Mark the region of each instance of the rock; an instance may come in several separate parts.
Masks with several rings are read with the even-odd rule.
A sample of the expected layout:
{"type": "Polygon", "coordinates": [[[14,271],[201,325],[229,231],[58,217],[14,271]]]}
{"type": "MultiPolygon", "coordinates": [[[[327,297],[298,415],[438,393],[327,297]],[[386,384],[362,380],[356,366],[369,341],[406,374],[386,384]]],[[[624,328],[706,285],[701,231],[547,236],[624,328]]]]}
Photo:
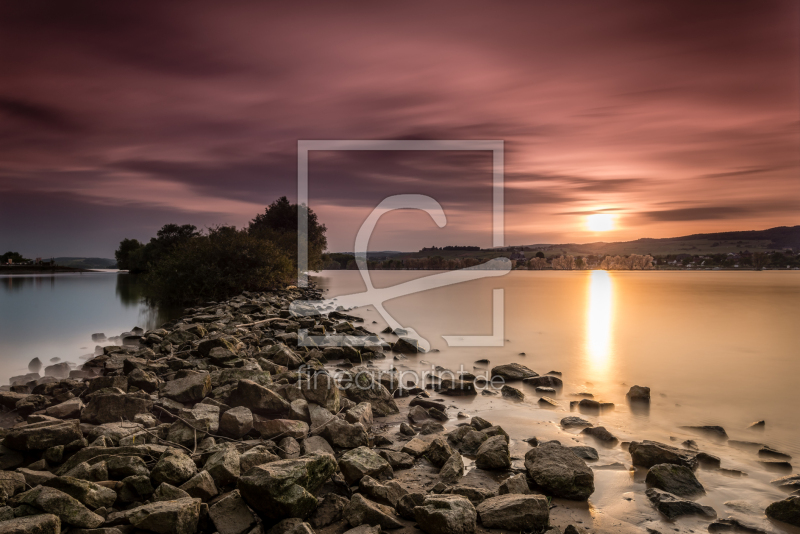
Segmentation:
{"type": "Polygon", "coordinates": [[[66,476],[52,478],[44,483],[44,486],[56,489],[76,499],[84,505],[93,510],[104,507],[109,508],[113,505],[117,498],[116,492],[111,489],[102,486],[89,481],[66,476]]]}
{"type": "Polygon", "coordinates": [[[787,472],[791,472],[793,468],[792,464],[788,461],[774,460],[760,460],[757,462],[766,469],[770,471],[787,472]]]}
{"type": "Polygon", "coordinates": [[[583,434],[588,435],[602,442],[607,446],[613,446],[620,441],[614,436],[604,427],[600,426],[601,427],[593,427],[585,428],[580,432],[583,434]]]}
{"type": "Polygon", "coordinates": [[[333,449],[325,439],[320,436],[311,436],[304,439],[301,443],[301,450],[304,455],[316,452],[321,453],[325,453],[333,455],[335,454],[333,449]]]}
{"type": "Polygon", "coordinates": [[[267,531],[267,534],[314,534],[313,530],[309,524],[298,518],[289,518],[281,521],[267,531]]]}
{"type": "Polygon", "coordinates": [[[210,500],[218,495],[218,489],[211,475],[208,471],[204,470],[199,472],[179,488],[184,491],[194,498],[198,498],[204,501],[210,500]]]}
{"type": "Polygon", "coordinates": [[[419,352],[424,352],[419,348],[417,340],[412,338],[406,337],[400,337],[392,346],[392,352],[402,353],[409,354],[415,354],[419,352]]]}
{"type": "Polygon", "coordinates": [[[409,441],[402,447],[401,452],[409,455],[415,458],[422,456],[426,451],[428,447],[427,443],[418,438],[414,438],[409,441]]]}
{"type": "Polygon", "coordinates": [[[682,499],[670,493],[655,488],[651,488],[645,491],[648,498],[658,511],[662,513],[667,519],[673,520],[680,516],[689,515],[702,515],[708,517],[716,517],[716,513],[713,508],[699,504],[689,500],[682,499]]]}
{"type": "Polygon", "coordinates": [[[683,426],[680,428],[687,430],[697,433],[704,434],[715,439],[726,440],[729,438],[724,428],[720,426],[707,425],[705,426],[683,426]]]}
{"type": "Polygon", "coordinates": [[[568,448],[571,450],[582,459],[595,461],[599,459],[598,451],[592,447],[588,446],[572,446],[568,448]]]}
{"type": "Polygon", "coordinates": [[[758,452],[759,457],[766,458],[772,458],[784,460],[791,460],[792,456],[788,454],[778,451],[767,446],[763,446],[758,452]]]}
{"type": "Polygon", "coordinates": [[[362,477],[367,476],[380,480],[389,478],[393,475],[393,471],[389,463],[373,451],[367,447],[362,446],[344,453],[338,463],[339,467],[347,483],[351,485],[359,481],[362,477]]]}
{"type": "Polygon", "coordinates": [[[211,378],[209,372],[194,372],[185,377],[169,381],[163,384],[160,389],[160,396],[165,397],[183,403],[195,403],[199,402],[212,391],[211,378]]]}
{"type": "Polygon", "coordinates": [[[549,525],[549,503],[546,497],[542,495],[531,495],[507,494],[487,499],[477,506],[477,513],[484,528],[496,528],[520,532],[524,530],[541,531],[549,525]]]}
{"type": "Polygon", "coordinates": [[[220,416],[219,425],[221,434],[235,438],[240,438],[244,436],[253,429],[253,424],[254,420],[253,415],[249,408],[243,406],[239,406],[226,411],[220,416]]]}
{"type": "Polygon", "coordinates": [[[195,534],[200,516],[200,499],[185,498],[172,501],[165,501],[146,504],[130,511],[128,516],[131,524],[136,528],[151,531],[160,534],[195,534]]]}
{"type": "Polygon", "coordinates": [[[213,505],[209,507],[209,515],[219,534],[241,534],[249,531],[250,527],[255,523],[256,519],[242,498],[238,490],[235,490],[222,496],[213,505]]]}
{"type": "Polygon", "coordinates": [[[760,420],[751,424],[747,427],[748,429],[757,430],[764,430],[766,424],[764,420],[760,420]]]}
{"type": "Polygon", "coordinates": [[[285,414],[289,412],[289,403],[282,397],[276,393],[250,380],[240,380],[237,387],[231,394],[227,403],[232,407],[236,407],[243,406],[249,408],[253,413],[265,416],[285,414]]]}
{"type": "Polygon", "coordinates": [[[433,421],[425,421],[420,428],[420,435],[426,435],[437,434],[444,431],[444,426],[440,423],[433,421]]]}
{"type": "Polygon", "coordinates": [[[544,396],[545,397],[540,397],[538,401],[538,405],[543,408],[556,408],[561,405],[553,398],[544,396]]]}
{"type": "Polygon", "coordinates": [[[579,417],[572,416],[568,416],[561,419],[560,424],[563,428],[592,427],[593,425],[588,421],[579,417]]]}
{"type": "Polygon", "coordinates": [[[78,500],[63,492],[53,488],[41,486],[37,487],[16,496],[9,501],[14,506],[25,504],[37,508],[51,514],[58,516],[62,523],[84,528],[95,528],[103,524],[104,518],[92,512],[78,500]]]}
{"type": "Polygon", "coordinates": [[[47,416],[48,416],[60,419],[76,419],[80,417],[80,414],[85,405],[80,398],[74,398],[47,408],[45,412],[47,416]]]}
{"type": "Polygon", "coordinates": [[[476,454],[483,443],[489,439],[489,437],[486,433],[472,430],[465,434],[458,447],[461,452],[465,454],[472,455],[476,454]]]}
{"type": "Polygon", "coordinates": [[[489,438],[479,447],[476,455],[475,464],[479,469],[485,469],[489,470],[498,469],[508,469],[511,465],[507,436],[501,435],[497,435],[489,438]]]}
{"type": "Polygon", "coordinates": [[[322,485],[336,470],[336,462],[333,456],[319,453],[296,459],[273,462],[252,468],[240,477],[237,485],[242,496],[250,507],[270,519],[280,519],[286,517],[294,517],[305,518],[317,505],[317,500],[314,495],[322,485]]]}
{"type": "MultiPolygon", "coordinates": [[[[244,452],[240,457],[240,473],[245,473],[253,467],[280,460],[280,458],[266,447],[262,445],[259,445],[244,452]]],[[[306,454],[313,452],[309,450],[306,454]]]]}
{"type": "Polygon", "coordinates": [[[430,495],[424,499],[423,504],[414,508],[414,517],[420,529],[429,534],[473,534],[476,528],[477,514],[475,508],[467,498],[459,495],[430,495]]]}
{"type": "Polygon", "coordinates": [[[359,494],[354,494],[350,501],[343,510],[342,515],[353,528],[364,524],[373,525],[378,525],[384,529],[392,529],[401,528],[403,525],[397,520],[391,507],[379,504],[371,501],[359,494]]]}
{"type": "Polygon", "coordinates": [[[650,388],[642,386],[634,385],[629,390],[629,391],[625,396],[631,401],[646,402],[650,402],[650,388]]]}
{"type": "Polygon", "coordinates": [[[529,487],[525,473],[519,473],[508,478],[500,484],[498,491],[499,495],[512,494],[519,494],[524,495],[532,493],[529,487]]]}
{"type": "Polygon", "coordinates": [[[441,468],[450,458],[454,452],[453,450],[445,439],[440,437],[433,440],[427,447],[425,453],[425,457],[435,466],[441,468]]]}
{"type": "Polygon", "coordinates": [[[314,510],[309,519],[310,524],[315,528],[323,528],[341,519],[343,511],[349,500],[335,493],[329,493],[324,498],[321,504],[314,510]]]}
{"type": "Polygon", "coordinates": [[[42,451],[55,446],[64,445],[83,438],[78,420],[53,422],[47,421],[10,429],[3,440],[3,445],[11,449],[23,451],[42,451]]]}
{"type": "Polygon", "coordinates": [[[273,439],[288,436],[298,439],[305,437],[309,431],[309,425],[302,421],[286,419],[269,419],[255,418],[254,425],[255,430],[259,432],[264,439],[273,439]]]}
{"type": "Polygon", "coordinates": [[[401,517],[408,520],[414,520],[414,508],[422,505],[426,497],[425,493],[406,493],[398,502],[396,508],[397,514],[401,517]]]}
{"type": "Polygon", "coordinates": [[[528,378],[523,379],[523,383],[530,386],[537,387],[551,387],[557,389],[563,388],[563,382],[559,377],[555,376],[546,375],[544,376],[539,376],[528,378]]]}
{"type": "Polygon", "coordinates": [[[61,521],[57,515],[46,513],[11,519],[0,522],[0,531],[4,534],[60,534],[61,530],[61,521]]]}
{"type": "MultiPolygon", "coordinates": [[[[25,490],[27,482],[27,477],[20,472],[16,472],[0,471],[0,500],[5,501],[5,499],[9,498],[25,490]]],[[[30,472],[28,469],[24,471],[30,472]]]]}
{"type": "Polygon", "coordinates": [[[278,443],[278,455],[283,459],[299,458],[301,454],[301,448],[299,442],[292,437],[287,436],[281,439],[278,443]]]}
{"type": "Polygon", "coordinates": [[[185,491],[167,483],[161,483],[154,492],[153,497],[153,501],[168,501],[192,497],[185,491]]]}
{"type": "Polygon", "coordinates": [[[416,436],[416,432],[408,423],[402,422],[399,430],[401,434],[408,436],[416,436]]]}
{"type": "Polygon", "coordinates": [[[767,507],[765,511],[767,517],[790,524],[800,528],[800,496],[791,496],[783,500],[774,502],[767,507]]]}
{"type": "Polygon", "coordinates": [[[368,402],[363,402],[350,409],[345,414],[345,419],[348,423],[353,424],[360,423],[365,429],[369,429],[373,423],[373,416],[371,404],[368,402]]]}
{"type": "Polygon", "coordinates": [[[389,481],[384,484],[380,483],[373,478],[367,475],[362,478],[359,484],[359,492],[371,500],[378,503],[393,507],[396,507],[399,500],[408,493],[405,489],[401,487],[399,483],[395,481],[389,481]]]}
{"type": "Polygon", "coordinates": [[[463,485],[459,484],[457,485],[453,485],[445,488],[441,493],[444,494],[460,495],[468,499],[472,504],[476,506],[488,498],[496,496],[495,492],[485,488],[463,485]]]}
{"type": "Polygon", "coordinates": [[[649,468],[655,465],[667,463],[684,466],[694,470],[698,464],[696,452],[677,448],[657,442],[645,440],[641,442],[632,441],[629,446],[629,452],[631,455],[633,465],[649,468]]]}
{"type": "Polygon", "coordinates": [[[709,524],[708,529],[709,533],[732,532],[737,533],[760,534],[772,534],[775,532],[771,530],[769,532],[757,525],[750,523],[745,523],[744,521],[731,517],[724,519],[719,519],[709,524]]]}
{"type": "Polygon", "coordinates": [[[136,475],[123,478],[121,482],[121,489],[118,489],[119,500],[126,503],[149,500],[154,491],[150,478],[145,475],[136,475]]]}
{"type": "Polygon", "coordinates": [[[132,421],[136,415],[151,411],[154,403],[149,397],[145,398],[131,394],[118,394],[114,393],[106,394],[97,393],[91,398],[81,414],[81,423],[100,424],[116,422],[123,420],[132,421]]]}
{"type": "Polygon", "coordinates": [[[364,427],[359,423],[351,424],[338,418],[335,418],[325,426],[322,434],[333,446],[343,448],[352,448],[369,445],[369,437],[364,427]]]}
{"type": "Polygon", "coordinates": [[[68,378],[70,374],[71,368],[67,362],[59,363],[45,367],[44,374],[46,377],[50,376],[58,378],[68,378]]]}
{"type": "Polygon", "coordinates": [[[491,377],[494,378],[495,376],[503,378],[505,380],[519,380],[538,376],[538,374],[525,366],[517,363],[512,363],[494,367],[491,371],[491,377]]]}
{"type": "Polygon", "coordinates": [[[318,372],[312,376],[310,380],[304,381],[301,387],[302,392],[305,398],[308,402],[317,404],[336,414],[341,409],[341,398],[338,385],[334,378],[324,372],[318,372]]]}
{"type": "Polygon", "coordinates": [[[657,464],[648,471],[646,478],[646,483],[650,486],[676,495],[680,497],[691,497],[706,493],[702,485],[697,479],[691,469],[684,466],[672,464],[657,464]]]}
{"type": "Polygon", "coordinates": [[[349,399],[357,403],[367,402],[370,403],[374,416],[381,417],[399,413],[399,409],[396,404],[392,395],[379,381],[375,380],[368,373],[359,373],[354,376],[346,375],[351,377],[351,381],[343,380],[343,385],[349,399]]]}
{"type": "Polygon", "coordinates": [[[501,396],[515,400],[520,401],[524,400],[525,396],[523,392],[516,388],[507,385],[503,385],[501,389],[501,396]]]}
{"type": "Polygon", "coordinates": [[[153,468],[150,475],[155,484],[167,483],[175,486],[179,486],[187,481],[197,473],[197,468],[193,460],[185,454],[172,450],[167,450],[160,458],[153,468]]]}
{"type": "Polygon", "coordinates": [[[377,453],[389,463],[393,470],[404,469],[411,469],[414,465],[414,457],[404,452],[400,452],[382,449],[377,453]]]}
{"type": "Polygon", "coordinates": [[[41,361],[38,357],[34,357],[28,364],[28,368],[31,373],[39,373],[41,370],[43,365],[41,361]]]}
{"type": "Polygon", "coordinates": [[[410,421],[415,424],[418,424],[425,420],[429,419],[430,417],[427,411],[421,406],[414,406],[409,409],[407,416],[410,421]]]}
{"type": "Polygon", "coordinates": [[[525,456],[525,467],[534,484],[542,489],[547,493],[555,496],[573,500],[586,500],[594,491],[594,478],[592,470],[572,451],[555,442],[548,442],[528,451],[525,456]]]}
{"type": "Polygon", "coordinates": [[[234,444],[226,444],[226,446],[209,457],[203,468],[210,474],[219,489],[235,482],[240,475],[240,454],[234,444]]]}
{"type": "Polygon", "coordinates": [[[439,475],[440,480],[446,484],[455,484],[464,474],[464,465],[462,457],[460,453],[454,452],[441,468],[439,475]]]}
{"type": "Polygon", "coordinates": [[[106,465],[109,477],[113,479],[121,479],[130,476],[135,476],[140,475],[149,477],[150,473],[141,457],[135,456],[112,456],[106,460],[106,465]]]}

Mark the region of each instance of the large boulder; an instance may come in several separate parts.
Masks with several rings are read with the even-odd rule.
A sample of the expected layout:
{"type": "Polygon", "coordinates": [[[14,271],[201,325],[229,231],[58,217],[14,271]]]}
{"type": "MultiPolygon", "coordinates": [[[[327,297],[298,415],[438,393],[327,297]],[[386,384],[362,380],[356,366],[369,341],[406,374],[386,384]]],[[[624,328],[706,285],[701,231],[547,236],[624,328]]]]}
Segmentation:
{"type": "Polygon", "coordinates": [[[460,495],[430,495],[424,500],[422,505],[413,508],[415,519],[421,529],[428,534],[473,534],[476,528],[477,514],[474,506],[467,498],[460,495]]]}
{"type": "Polygon", "coordinates": [[[492,470],[509,468],[511,465],[507,436],[501,434],[490,437],[478,448],[474,465],[480,469],[492,470]]]}
{"type": "Polygon", "coordinates": [[[11,449],[23,451],[42,450],[61,445],[66,445],[83,437],[78,420],[60,421],[47,421],[35,423],[12,429],[7,433],[3,441],[3,445],[11,449]]]}
{"type": "Polygon", "coordinates": [[[302,381],[301,390],[306,400],[310,403],[315,403],[325,408],[331,412],[336,413],[340,410],[341,404],[341,398],[338,385],[335,379],[325,372],[319,372],[309,379],[302,381]]]}
{"type": "Polygon", "coordinates": [[[519,363],[511,363],[494,367],[491,371],[491,376],[492,378],[496,376],[503,378],[505,380],[521,380],[526,378],[537,377],[539,374],[519,363]]]}
{"type": "Polygon", "coordinates": [[[352,527],[357,527],[361,525],[378,525],[383,529],[391,529],[400,528],[403,526],[396,517],[392,508],[388,506],[373,502],[357,493],[352,496],[350,502],[343,508],[342,515],[352,527]]]}
{"type": "Polygon", "coordinates": [[[117,498],[117,493],[113,490],[92,482],[76,478],[65,476],[60,477],[54,477],[44,482],[43,486],[54,488],[76,499],[89,508],[93,510],[103,507],[109,508],[113,505],[117,498]]]}
{"type": "Polygon", "coordinates": [[[13,506],[28,505],[59,517],[62,523],[82,528],[96,528],[104,523],[104,518],[94,513],[72,496],[53,488],[38,486],[14,497],[9,501],[13,506]]]}
{"type": "Polygon", "coordinates": [[[314,495],[322,485],[336,470],[336,461],[332,455],[315,453],[298,459],[284,460],[269,463],[252,468],[239,478],[237,486],[242,496],[250,507],[270,519],[281,519],[287,517],[305,518],[317,505],[317,500],[314,495]]]}
{"type": "Polygon", "coordinates": [[[209,372],[192,372],[186,377],[166,382],[160,387],[160,396],[165,397],[183,403],[195,403],[199,402],[209,394],[212,389],[211,378],[209,372]]]}
{"type": "Polygon", "coordinates": [[[392,395],[379,381],[374,379],[370,374],[363,372],[353,375],[346,375],[343,379],[343,383],[347,397],[352,401],[357,403],[368,402],[371,404],[373,415],[381,417],[399,413],[399,409],[396,404],[392,395]]]}
{"type": "Polygon", "coordinates": [[[430,442],[425,452],[425,457],[435,466],[440,468],[450,459],[454,452],[452,448],[444,438],[440,437],[430,442]]]}
{"type": "Polygon", "coordinates": [[[773,519],[787,523],[794,526],[800,527],[800,496],[791,496],[786,499],[772,503],[766,508],[765,512],[767,516],[773,519]]]}
{"type": "Polygon", "coordinates": [[[525,467],[534,484],[549,494],[555,496],[573,500],[586,500],[594,491],[594,477],[592,471],[581,458],[568,448],[562,446],[556,442],[547,442],[529,451],[525,456],[525,467]]]}
{"type": "Polygon", "coordinates": [[[200,516],[200,499],[184,498],[179,500],[155,502],[138,507],[130,511],[128,515],[130,524],[139,529],[150,531],[160,534],[195,534],[200,516]]]}
{"type": "Polygon", "coordinates": [[[61,530],[61,520],[57,515],[47,513],[21,517],[0,522],[0,531],[4,534],[60,534],[61,530]]]}
{"type": "Polygon", "coordinates": [[[115,422],[122,420],[132,421],[136,415],[152,411],[153,401],[141,391],[142,396],[134,394],[124,394],[112,393],[104,394],[99,392],[92,396],[88,403],[81,413],[81,422],[93,424],[101,424],[115,422]]]}
{"type": "Polygon", "coordinates": [[[655,465],[668,463],[669,464],[681,465],[693,470],[697,467],[698,463],[697,456],[697,452],[684,449],[680,449],[658,442],[646,440],[640,442],[634,441],[630,443],[629,450],[633,465],[649,468],[655,465]]]}
{"type": "Polygon", "coordinates": [[[705,493],[704,487],[698,480],[691,469],[681,465],[669,464],[658,464],[650,468],[646,476],[646,481],[647,485],[676,495],[680,497],[693,497],[705,493]]]}
{"type": "Polygon", "coordinates": [[[446,484],[455,484],[464,474],[464,469],[465,469],[462,457],[459,452],[454,452],[441,468],[439,473],[439,477],[442,482],[446,484]]]}
{"type": "Polygon", "coordinates": [[[79,418],[82,410],[85,406],[83,402],[80,398],[73,398],[64,402],[47,408],[45,412],[47,416],[54,417],[60,419],[75,419],[79,418]]]}
{"type": "Polygon", "coordinates": [[[531,495],[507,494],[489,498],[485,500],[476,507],[482,525],[486,528],[496,528],[518,532],[525,531],[542,531],[549,525],[549,503],[545,495],[531,495]]]}
{"type": "Polygon", "coordinates": [[[234,438],[241,438],[253,429],[254,418],[250,409],[244,406],[239,406],[225,411],[220,417],[219,425],[221,433],[234,438]]]}
{"type": "Polygon", "coordinates": [[[390,478],[394,475],[392,468],[388,462],[372,450],[365,446],[361,446],[345,453],[339,461],[339,467],[347,483],[351,485],[360,481],[362,477],[367,476],[380,480],[390,478]]]}
{"type": "Polygon", "coordinates": [[[634,385],[629,390],[626,396],[630,401],[641,402],[650,402],[650,389],[649,387],[634,385]]]}
{"type": "Polygon", "coordinates": [[[646,494],[648,498],[658,511],[662,513],[667,519],[672,520],[685,515],[699,515],[713,518],[716,517],[716,512],[712,507],[701,505],[693,501],[682,499],[676,495],[654,488],[646,489],[646,494]]]}
{"type": "Polygon", "coordinates": [[[232,407],[244,406],[250,409],[253,413],[265,416],[285,414],[289,412],[290,406],[288,402],[278,394],[250,380],[240,380],[236,388],[231,394],[227,404],[232,407]]]}

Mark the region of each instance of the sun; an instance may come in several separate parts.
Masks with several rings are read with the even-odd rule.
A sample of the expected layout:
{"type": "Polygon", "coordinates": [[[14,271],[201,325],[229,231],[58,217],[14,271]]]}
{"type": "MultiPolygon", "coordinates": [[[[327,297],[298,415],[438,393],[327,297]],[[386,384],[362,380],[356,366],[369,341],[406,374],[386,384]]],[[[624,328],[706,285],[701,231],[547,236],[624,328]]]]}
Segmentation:
{"type": "Polygon", "coordinates": [[[603,232],[613,230],[615,221],[615,215],[609,214],[594,214],[587,216],[586,224],[588,229],[594,232],[603,232]]]}

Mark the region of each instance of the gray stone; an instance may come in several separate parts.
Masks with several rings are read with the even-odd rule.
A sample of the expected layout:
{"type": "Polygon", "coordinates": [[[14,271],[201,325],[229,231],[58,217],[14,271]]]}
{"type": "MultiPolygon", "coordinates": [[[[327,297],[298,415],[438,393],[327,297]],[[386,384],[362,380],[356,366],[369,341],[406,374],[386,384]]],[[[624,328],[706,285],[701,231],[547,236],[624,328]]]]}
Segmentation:
{"type": "Polygon", "coordinates": [[[186,498],[191,498],[191,496],[185,491],[181,489],[164,482],[159,485],[155,490],[153,496],[153,501],[168,501],[186,498]]]}
{"type": "Polygon", "coordinates": [[[507,436],[501,435],[497,435],[489,438],[480,446],[476,454],[475,466],[481,469],[493,470],[498,469],[508,469],[511,465],[507,436]]]}
{"type": "Polygon", "coordinates": [[[150,473],[141,457],[135,456],[112,456],[106,460],[106,465],[109,477],[113,479],[121,479],[130,476],[140,475],[149,477],[150,473]]]}
{"type": "Polygon", "coordinates": [[[787,523],[800,528],[800,496],[791,496],[783,500],[774,502],[767,507],[765,511],[766,515],[770,518],[787,523]]]}
{"type": "Polygon", "coordinates": [[[217,496],[219,493],[213,478],[207,471],[204,470],[199,472],[180,487],[182,490],[187,492],[191,497],[200,499],[203,501],[207,501],[217,496]]]}
{"type": "Polygon", "coordinates": [[[313,512],[309,519],[310,524],[315,528],[323,528],[341,519],[343,510],[350,501],[346,498],[334,493],[329,493],[324,498],[320,504],[313,512]]]}
{"type": "Polygon", "coordinates": [[[663,514],[666,518],[672,520],[685,515],[700,515],[708,517],[715,517],[716,513],[713,508],[696,503],[692,501],[683,499],[670,493],[654,488],[646,489],[646,494],[657,510],[663,514]]]}
{"type": "Polygon", "coordinates": [[[446,484],[452,484],[457,482],[464,474],[464,465],[462,457],[459,452],[454,452],[442,467],[439,473],[439,477],[442,482],[446,484]]]}
{"type": "Polygon", "coordinates": [[[209,507],[209,516],[214,524],[219,534],[241,534],[248,531],[256,519],[241,496],[238,489],[222,496],[213,505],[209,507]]]}
{"type": "Polygon", "coordinates": [[[340,469],[347,483],[351,485],[361,480],[361,478],[367,475],[379,480],[389,478],[393,475],[393,471],[389,463],[368,447],[362,446],[347,452],[341,457],[338,463],[340,469]]]}
{"type": "Polygon", "coordinates": [[[259,432],[264,439],[277,439],[287,436],[297,439],[301,439],[307,435],[309,431],[309,425],[303,421],[284,419],[268,419],[256,418],[254,425],[255,430],[259,432]]]}
{"type": "Polygon", "coordinates": [[[289,403],[282,397],[278,394],[250,380],[240,380],[236,388],[231,394],[227,403],[232,407],[236,407],[243,406],[249,408],[253,413],[265,416],[273,415],[288,414],[289,410],[289,403]]]}
{"type": "Polygon", "coordinates": [[[334,455],[334,451],[327,441],[322,436],[311,436],[304,439],[301,443],[301,448],[302,454],[308,454],[316,452],[334,455]]]}
{"type": "Polygon", "coordinates": [[[704,488],[690,469],[684,466],[672,464],[659,464],[650,468],[646,477],[646,483],[650,486],[681,497],[693,497],[699,495],[705,494],[704,488]]]}
{"type": "Polygon", "coordinates": [[[459,484],[447,487],[441,493],[445,494],[460,495],[468,499],[472,504],[476,506],[488,498],[494,497],[496,494],[495,492],[485,488],[483,488],[459,484]]]}
{"type": "Polygon", "coordinates": [[[312,376],[309,380],[303,382],[301,386],[302,394],[308,402],[317,404],[336,414],[341,409],[341,397],[336,380],[325,372],[318,372],[312,376]]]}
{"type": "Polygon", "coordinates": [[[78,500],[63,492],[53,488],[41,486],[37,487],[14,497],[9,501],[13,507],[25,504],[55,515],[64,523],[78,527],[87,528],[95,528],[103,524],[104,518],[92,512],[78,500]]]}
{"type": "Polygon", "coordinates": [[[361,423],[352,424],[338,418],[335,418],[326,425],[321,433],[333,446],[337,447],[350,449],[362,446],[369,445],[369,437],[365,429],[361,423]]]}
{"type": "Polygon", "coordinates": [[[164,453],[153,468],[151,472],[151,477],[154,483],[160,484],[165,482],[174,486],[179,486],[187,481],[197,473],[197,468],[193,460],[187,455],[177,451],[171,450],[164,453]]]}
{"type": "Polygon", "coordinates": [[[67,494],[76,499],[86,506],[93,510],[102,507],[110,508],[117,499],[117,494],[113,490],[89,481],[66,476],[52,478],[43,484],[45,487],[51,487],[67,494]]]}
{"type": "Polygon", "coordinates": [[[538,374],[525,366],[518,363],[511,363],[509,364],[501,365],[493,368],[491,371],[491,377],[499,376],[506,380],[520,380],[525,378],[536,377],[538,374]]]}
{"type": "Polygon", "coordinates": [[[441,468],[450,459],[454,452],[452,448],[444,438],[440,437],[429,443],[425,452],[425,456],[434,466],[441,468]]]}
{"type": "Polygon", "coordinates": [[[57,515],[46,513],[7,520],[0,523],[0,531],[4,534],[60,534],[61,530],[61,520],[57,515]]]}
{"type": "Polygon", "coordinates": [[[266,447],[262,445],[259,445],[244,452],[240,457],[240,473],[245,473],[253,467],[280,460],[280,457],[273,453],[266,447]]]}
{"type": "Polygon", "coordinates": [[[132,421],[137,414],[148,412],[153,408],[153,402],[149,397],[145,398],[134,394],[98,394],[92,396],[88,403],[81,413],[81,422],[93,424],[100,424],[116,422],[123,420],[132,421]]]}
{"type": "Polygon", "coordinates": [[[3,440],[3,445],[11,449],[22,451],[38,450],[42,451],[54,446],[68,444],[83,437],[78,420],[52,422],[47,421],[10,429],[3,440]]]}
{"type": "Polygon", "coordinates": [[[503,529],[518,532],[525,530],[540,531],[545,529],[549,523],[549,504],[547,498],[543,495],[532,495],[506,494],[487,499],[477,506],[477,511],[483,527],[503,529]]]}
{"type": "Polygon", "coordinates": [[[655,465],[666,463],[685,466],[693,470],[698,466],[697,453],[689,450],[680,449],[657,442],[645,440],[641,442],[634,441],[629,444],[629,451],[634,465],[649,468],[655,465]]]}
{"type": "Polygon", "coordinates": [[[379,504],[371,501],[359,494],[354,494],[349,502],[343,510],[342,515],[352,527],[357,527],[363,524],[372,525],[378,525],[383,529],[395,529],[403,526],[396,517],[394,511],[391,507],[379,504]]]}
{"type": "Polygon", "coordinates": [[[422,456],[426,451],[428,447],[427,443],[418,438],[414,438],[409,441],[402,447],[401,452],[405,453],[415,458],[422,456]]]}
{"type": "Polygon", "coordinates": [[[372,405],[368,402],[361,402],[354,407],[348,410],[345,414],[345,420],[349,423],[353,424],[360,423],[363,427],[367,429],[371,427],[373,423],[372,405]]]}
{"type": "Polygon", "coordinates": [[[592,471],[581,458],[572,451],[555,442],[548,442],[528,451],[525,456],[525,467],[534,484],[549,494],[555,496],[573,500],[586,500],[594,491],[594,476],[592,471]]]}
{"type": "Polygon", "coordinates": [[[519,494],[524,495],[532,493],[529,487],[526,476],[523,472],[508,478],[500,484],[498,491],[499,495],[512,494],[519,494]]]}
{"type": "Polygon", "coordinates": [[[240,454],[234,444],[226,444],[225,447],[210,456],[204,465],[204,469],[210,474],[219,489],[235,482],[240,475],[240,454]]]}
{"type": "Polygon", "coordinates": [[[414,520],[414,507],[422,505],[427,495],[423,493],[406,493],[398,502],[396,508],[398,515],[404,519],[410,520],[414,520]]]}
{"type": "Polygon", "coordinates": [[[390,464],[393,470],[404,469],[411,469],[414,465],[414,457],[406,453],[383,449],[378,450],[378,454],[390,464]]]}
{"type": "Polygon", "coordinates": [[[158,502],[141,506],[131,511],[129,515],[129,522],[136,528],[150,531],[160,534],[195,534],[200,516],[200,500],[190,498],[158,502]]]}
{"type": "Polygon", "coordinates": [[[389,481],[383,484],[368,475],[362,478],[359,484],[359,492],[371,500],[394,508],[402,497],[408,493],[405,489],[401,487],[399,483],[395,481],[389,481]]]}
{"type": "Polygon", "coordinates": [[[423,504],[414,508],[415,519],[422,530],[429,534],[473,534],[476,528],[477,514],[475,508],[467,498],[459,495],[432,495],[425,498],[423,504]]]}
{"type": "Polygon", "coordinates": [[[630,389],[626,396],[630,401],[646,402],[650,402],[650,388],[642,386],[634,385],[630,389]]]}

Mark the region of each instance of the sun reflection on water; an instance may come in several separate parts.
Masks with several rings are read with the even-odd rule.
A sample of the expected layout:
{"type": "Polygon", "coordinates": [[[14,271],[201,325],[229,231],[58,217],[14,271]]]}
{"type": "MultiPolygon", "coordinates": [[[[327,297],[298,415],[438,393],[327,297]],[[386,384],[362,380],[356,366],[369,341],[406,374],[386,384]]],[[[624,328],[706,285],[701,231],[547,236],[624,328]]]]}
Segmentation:
{"type": "Polygon", "coordinates": [[[609,273],[603,270],[596,270],[591,272],[589,281],[586,326],[586,346],[585,351],[589,369],[595,378],[599,378],[607,373],[610,362],[612,347],[613,311],[613,282],[609,273]]]}

